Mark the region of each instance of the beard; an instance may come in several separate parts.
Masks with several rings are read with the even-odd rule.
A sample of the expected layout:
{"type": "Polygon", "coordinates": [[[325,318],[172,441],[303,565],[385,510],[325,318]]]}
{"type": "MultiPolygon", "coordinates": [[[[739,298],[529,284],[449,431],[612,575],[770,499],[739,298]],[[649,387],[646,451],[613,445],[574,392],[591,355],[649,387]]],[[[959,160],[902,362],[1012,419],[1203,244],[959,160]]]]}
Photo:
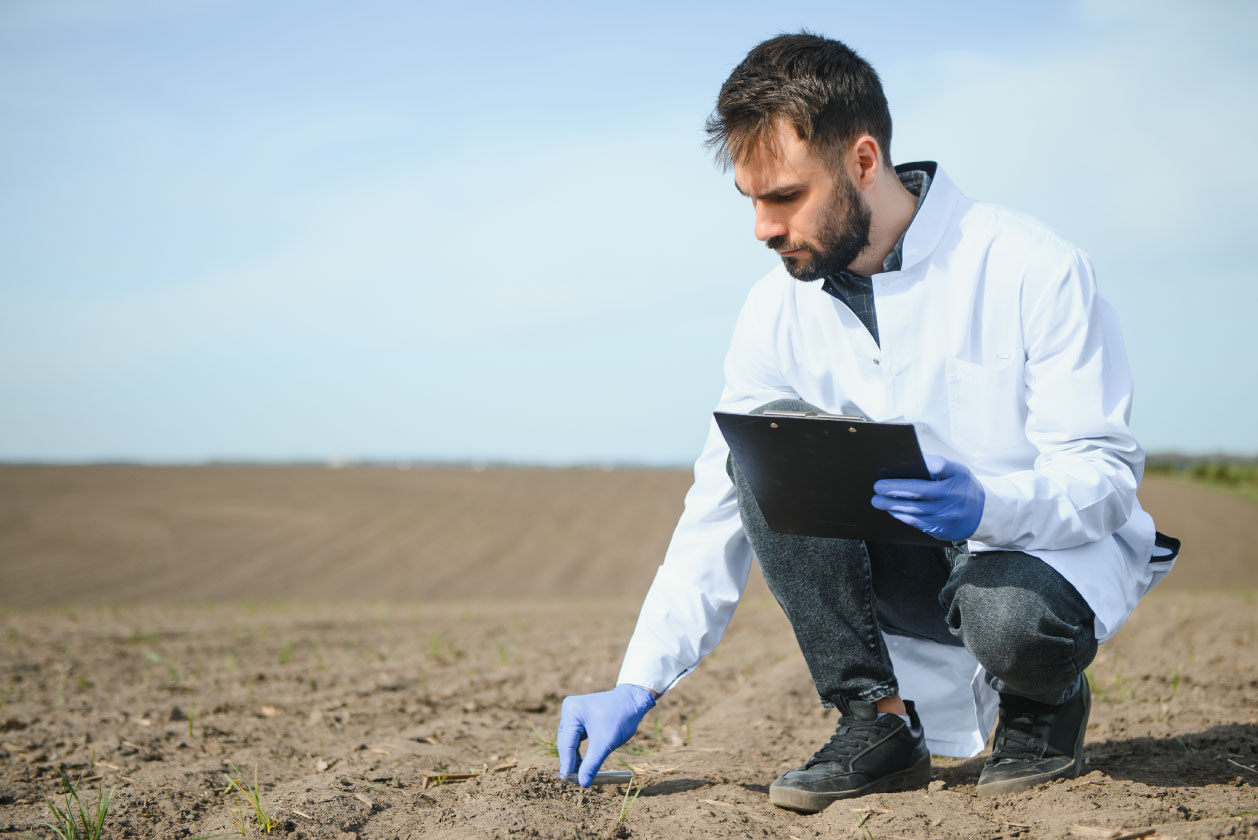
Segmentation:
{"type": "Polygon", "coordinates": [[[812,281],[836,274],[845,269],[870,245],[871,211],[867,202],[845,173],[839,173],[836,177],[839,187],[823,215],[815,243],[804,241],[789,244],[784,236],[773,237],[766,241],[768,248],[777,251],[798,249],[808,256],[782,256],[784,268],[795,278],[802,281],[812,281]]]}

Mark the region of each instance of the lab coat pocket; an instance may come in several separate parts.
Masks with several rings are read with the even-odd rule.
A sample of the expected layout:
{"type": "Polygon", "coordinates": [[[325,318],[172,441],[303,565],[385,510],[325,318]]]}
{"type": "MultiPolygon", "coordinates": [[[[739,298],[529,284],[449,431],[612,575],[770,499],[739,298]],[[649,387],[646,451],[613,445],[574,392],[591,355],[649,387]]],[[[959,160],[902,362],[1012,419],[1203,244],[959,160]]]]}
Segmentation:
{"type": "Polygon", "coordinates": [[[1025,438],[1025,405],[1020,362],[1014,361],[994,366],[978,364],[950,357],[945,363],[952,442],[959,450],[978,455],[989,455],[1015,446],[1025,438]]]}

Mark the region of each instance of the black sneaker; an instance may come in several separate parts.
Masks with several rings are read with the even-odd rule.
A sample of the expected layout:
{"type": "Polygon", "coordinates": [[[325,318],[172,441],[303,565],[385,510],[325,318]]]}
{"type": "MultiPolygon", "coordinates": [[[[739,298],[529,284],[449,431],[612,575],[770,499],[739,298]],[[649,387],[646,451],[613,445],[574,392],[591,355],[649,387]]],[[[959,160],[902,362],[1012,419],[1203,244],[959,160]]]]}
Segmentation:
{"type": "Polygon", "coordinates": [[[1018,792],[1055,779],[1078,777],[1083,766],[1082,751],[1090,709],[1090,690],[1086,679],[1080,675],[1078,689],[1072,697],[1060,705],[1049,705],[1002,693],[1000,700],[1000,715],[992,755],[986,760],[977,785],[977,792],[981,797],[1018,792]]]}
{"type": "Polygon", "coordinates": [[[920,721],[910,700],[905,705],[916,736],[898,715],[890,714],[878,717],[874,702],[852,702],[848,711],[840,719],[836,733],[807,763],[784,774],[769,787],[770,801],[777,806],[807,813],[818,812],[837,800],[857,797],[872,793],[899,791],[925,787],[930,779],[930,757],[926,747],[920,721]]]}

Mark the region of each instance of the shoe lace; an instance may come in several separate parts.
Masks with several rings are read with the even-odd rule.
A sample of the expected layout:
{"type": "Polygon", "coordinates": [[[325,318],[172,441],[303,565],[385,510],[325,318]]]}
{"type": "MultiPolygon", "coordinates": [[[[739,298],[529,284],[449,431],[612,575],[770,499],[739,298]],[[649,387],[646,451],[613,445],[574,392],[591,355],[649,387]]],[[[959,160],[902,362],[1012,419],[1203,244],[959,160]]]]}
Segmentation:
{"type": "Polygon", "coordinates": [[[1001,702],[1001,723],[993,749],[992,760],[1009,759],[1021,760],[1041,758],[1047,747],[1048,734],[1053,722],[1052,712],[1029,702],[1015,702],[1001,702]]]}
{"type": "Polygon", "coordinates": [[[876,720],[845,723],[841,720],[835,733],[809,760],[805,766],[811,767],[817,764],[829,762],[840,762],[854,758],[863,752],[876,742],[882,734],[876,720]]]}

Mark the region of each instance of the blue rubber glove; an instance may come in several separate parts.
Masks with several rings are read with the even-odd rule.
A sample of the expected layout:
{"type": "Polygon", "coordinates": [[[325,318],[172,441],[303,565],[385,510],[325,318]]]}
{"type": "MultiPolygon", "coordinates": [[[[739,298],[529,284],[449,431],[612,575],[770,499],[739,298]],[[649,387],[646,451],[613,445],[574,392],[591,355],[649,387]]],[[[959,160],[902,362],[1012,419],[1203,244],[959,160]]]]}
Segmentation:
{"type": "Polygon", "coordinates": [[[890,512],[897,519],[943,541],[955,541],[969,538],[976,531],[982,516],[985,499],[984,489],[969,469],[962,463],[928,453],[923,460],[933,480],[899,479],[885,479],[875,482],[872,503],[875,508],[890,512]]]}
{"type": "Polygon", "coordinates": [[[563,700],[557,738],[561,775],[573,772],[580,766],[578,780],[581,786],[588,787],[607,756],[630,739],[635,733],[643,717],[655,704],[655,699],[648,689],[632,684],[622,684],[610,691],[592,694],[568,696],[563,700]],[[588,737],[589,744],[583,761],[579,753],[579,743],[588,737]]]}

